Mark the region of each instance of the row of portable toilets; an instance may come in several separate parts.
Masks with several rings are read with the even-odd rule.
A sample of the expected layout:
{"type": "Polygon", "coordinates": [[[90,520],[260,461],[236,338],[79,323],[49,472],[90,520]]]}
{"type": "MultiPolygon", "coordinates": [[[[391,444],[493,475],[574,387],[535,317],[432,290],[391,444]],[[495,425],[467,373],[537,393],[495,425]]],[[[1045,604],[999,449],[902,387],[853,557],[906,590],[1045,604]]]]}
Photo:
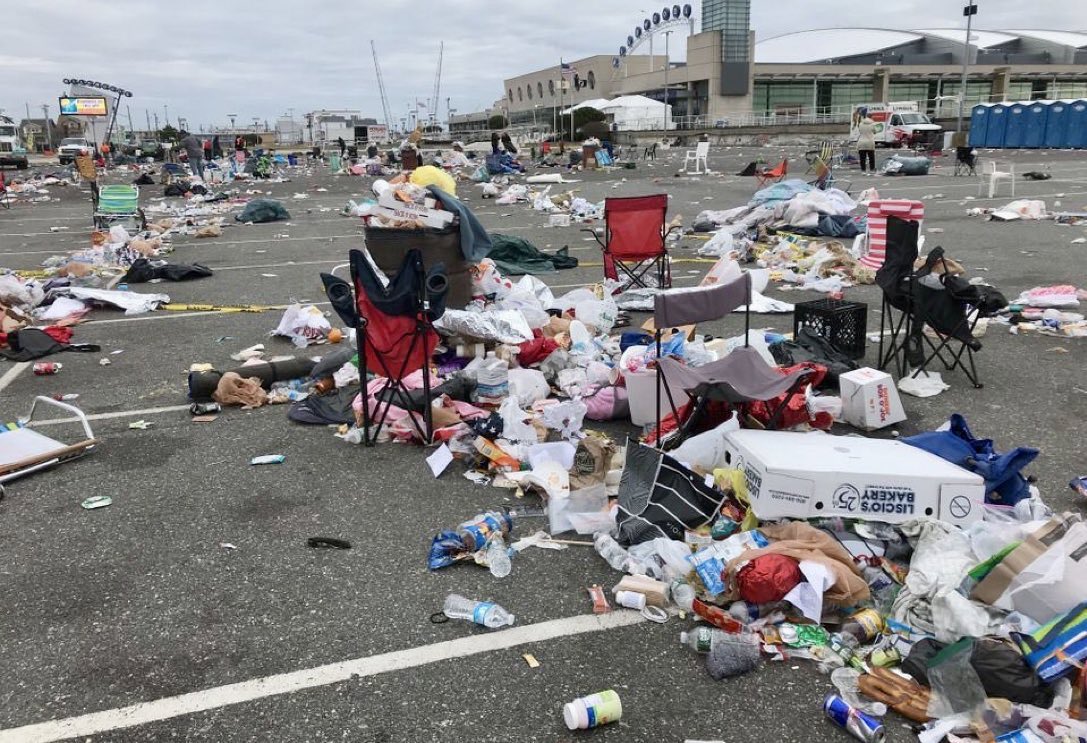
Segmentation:
{"type": "Polygon", "coordinates": [[[969,143],[970,147],[1003,148],[1087,148],[1087,100],[1060,100],[989,104],[979,104],[972,109],[969,143]]]}

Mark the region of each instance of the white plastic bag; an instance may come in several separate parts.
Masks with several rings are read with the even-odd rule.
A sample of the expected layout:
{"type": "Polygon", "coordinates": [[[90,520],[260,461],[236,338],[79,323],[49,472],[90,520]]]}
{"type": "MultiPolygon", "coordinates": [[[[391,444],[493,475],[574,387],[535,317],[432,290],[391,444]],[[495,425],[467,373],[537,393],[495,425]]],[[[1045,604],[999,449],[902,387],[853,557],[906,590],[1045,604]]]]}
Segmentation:
{"type": "Polygon", "coordinates": [[[499,413],[503,421],[503,431],[502,438],[514,442],[533,444],[538,443],[538,435],[536,429],[529,421],[532,416],[520,408],[517,398],[511,395],[502,402],[499,408],[499,413]]]}
{"type": "Polygon", "coordinates": [[[306,306],[295,304],[288,307],[285,311],[280,322],[272,334],[290,338],[295,345],[302,348],[307,347],[312,341],[327,337],[331,329],[331,325],[320,309],[312,305],[306,306]]]}
{"type": "Polygon", "coordinates": [[[578,320],[586,326],[595,330],[597,334],[609,334],[618,319],[618,308],[614,300],[610,296],[602,300],[593,299],[578,302],[575,308],[575,314],[578,320]]]}
{"type": "Polygon", "coordinates": [[[555,534],[572,530],[580,534],[591,534],[601,531],[609,531],[615,527],[614,517],[608,508],[608,500],[605,485],[600,484],[572,492],[566,497],[548,499],[547,507],[550,533],[555,534]]]}
{"type": "Polygon", "coordinates": [[[528,407],[537,401],[545,399],[549,396],[550,390],[544,374],[536,369],[513,368],[508,370],[508,383],[510,396],[516,398],[517,403],[523,407],[528,407]]]}

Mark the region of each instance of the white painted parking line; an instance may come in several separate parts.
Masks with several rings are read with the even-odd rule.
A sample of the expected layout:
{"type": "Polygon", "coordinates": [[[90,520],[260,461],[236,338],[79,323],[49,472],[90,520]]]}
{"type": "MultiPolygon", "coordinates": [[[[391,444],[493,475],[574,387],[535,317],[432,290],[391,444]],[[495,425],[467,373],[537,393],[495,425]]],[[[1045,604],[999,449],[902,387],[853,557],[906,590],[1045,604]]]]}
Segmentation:
{"type": "MultiPolygon", "coordinates": [[[[184,411],[189,410],[190,404],[163,406],[137,410],[93,414],[89,414],[84,417],[89,421],[107,420],[130,417],[141,417],[151,415],[184,411]]],[[[33,422],[30,426],[34,428],[78,422],[80,419],[73,417],[67,418],[47,419],[33,422]]]]}
{"type": "Polygon", "coordinates": [[[21,374],[31,365],[30,362],[22,362],[14,364],[16,365],[9,369],[0,378],[0,391],[2,391],[10,385],[21,374]]]}
{"type": "Polygon", "coordinates": [[[635,611],[616,611],[599,615],[582,615],[513,628],[502,631],[478,634],[444,642],[255,679],[124,707],[0,731],[0,743],[46,743],[118,730],[342,682],[355,677],[368,677],[519,646],[583,634],[605,631],[639,624],[646,620],[635,611]]]}

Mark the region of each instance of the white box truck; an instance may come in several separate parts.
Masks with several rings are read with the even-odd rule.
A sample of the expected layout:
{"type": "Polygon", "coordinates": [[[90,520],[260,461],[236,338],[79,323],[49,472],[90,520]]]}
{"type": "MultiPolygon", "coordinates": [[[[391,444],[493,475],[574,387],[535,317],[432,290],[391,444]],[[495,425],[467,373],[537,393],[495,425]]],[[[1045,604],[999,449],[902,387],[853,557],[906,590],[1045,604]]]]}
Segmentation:
{"type": "Polygon", "coordinates": [[[941,144],[942,136],[942,127],[933,123],[920,109],[916,101],[901,102],[856,104],[851,118],[850,141],[854,143],[858,140],[860,123],[866,115],[874,121],[875,125],[877,146],[896,147],[909,147],[918,146],[931,147],[941,144]]]}
{"type": "Polygon", "coordinates": [[[13,165],[22,170],[28,169],[28,156],[19,134],[16,124],[12,119],[6,116],[0,115],[0,166],[13,165]]]}

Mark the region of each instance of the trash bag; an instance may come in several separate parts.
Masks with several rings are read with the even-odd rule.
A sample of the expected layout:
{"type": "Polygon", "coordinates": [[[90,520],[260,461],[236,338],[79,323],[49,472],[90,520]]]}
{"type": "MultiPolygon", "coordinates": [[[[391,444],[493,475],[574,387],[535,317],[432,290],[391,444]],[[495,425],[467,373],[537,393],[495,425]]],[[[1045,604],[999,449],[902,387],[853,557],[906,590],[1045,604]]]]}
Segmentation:
{"type": "Polygon", "coordinates": [[[444,530],[434,537],[428,556],[428,568],[433,571],[456,563],[455,556],[467,551],[467,547],[463,540],[454,531],[444,530]]]}
{"type": "Polygon", "coordinates": [[[280,202],[272,199],[254,199],[246,204],[242,212],[235,216],[236,221],[242,222],[265,223],[280,220],[290,220],[290,214],[280,202]]]}
{"type": "Polygon", "coordinates": [[[949,430],[927,432],[902,439],[906,443],[929,452],[982,476],[985,480],[987,503],[1012,506],[1022,500],[1030,497],[1029,483],[1020,472],[1038,456],[1039,450],[1027,447],[1019,447],[1004,454],[996,453],[993,440],[976,438],[970,430],[964,417],[958,413],[951,415],[949,430]]]}
{"type": "MultiPolygon", "coordinates": [[[[998,637],[985,637],[975,639],[969,662],[976,672],[988,698],[1003,698],[1016,703],[1024,703],[1047,708],[1053,703],[1053,688],[1043,682],[1028,664],[1019,650],[1008,641],[998,637]]],[[[932,638],[924,638],[913,645],[908,656],[902,663],[901,669],[923,685],[929,686],[929,663],[947,646],[932,638]]]]}
{"type": "Polygon", "coordinates": [[[813,362],[828,369],[818,388],[838,390],[839,384],[839,376],[859,368],[856,362],[822,336],[806,328],[801,328],[793,340],[784,340],[769,346],[769,350],[777,365],[787,367],[806,362],[813,362]]]}
{"type": "Polygon", "coordinates": [[[156,279],[163,279],[171,281],[186,281],[213,276],[213,270],[199,263],[188,265],[184,264],[154,263],[145,258],[138,258],[132,264],[123,281],[130,284],[147,282],[156,279]]]}
{"type": "Polygon", "coordinates": [[[625,545],[635,544],[662,536],[683,541],[685,532],[708,523],[714,518],[728,495],[707,484],[703,478],[685,467],[673,458],[654,448],[637,442],[629,442],[626,462],[619,485],[618,512],[619,542],[625,545]]]}

